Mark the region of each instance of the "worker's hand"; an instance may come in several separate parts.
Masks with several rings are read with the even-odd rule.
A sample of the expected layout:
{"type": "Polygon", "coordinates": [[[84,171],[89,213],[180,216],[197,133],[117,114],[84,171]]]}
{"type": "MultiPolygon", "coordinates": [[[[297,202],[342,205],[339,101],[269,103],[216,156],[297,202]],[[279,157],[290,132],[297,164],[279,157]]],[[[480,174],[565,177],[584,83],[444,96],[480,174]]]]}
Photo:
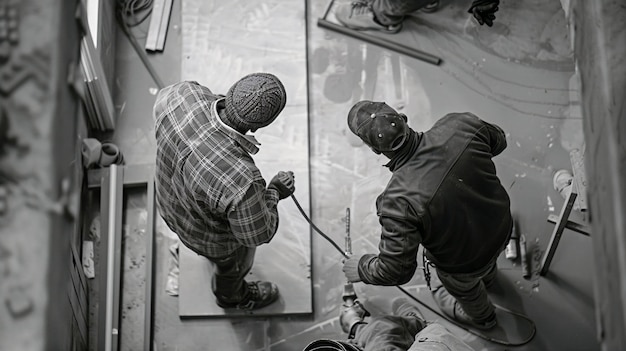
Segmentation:
{"type": "Polygon", "coordinates": [[[292,171],[285,172],[281,171],[273,177],[267,189],[272,188],[278,191],[279,199],[283,199],[290,196],[295,190],[295,177],[292,171]]]}
{"type": "Polygon", "coordinates": [[[352,304],[348,306],[344,304],[341,308],[339,320],[343,331],[346,333],[351,334],[353,333],[352,328],[356,325],[363,322],[365,317],[371,315],[362,305],[357,299],[352,304]]]}
{"type": "Polygon", "coordinates": [[[493,24],[493,20],[495,20],[495,14],[498,10],[499,0],[474,0],[468,12],[473,14],[474,18],[477,20],[480,25],[487,24],[490,28],[493,24]]]}
{"type": "Polygon", "coordinates": [[[347,280],[350,282],[360,282],[361,280],[358,272],[358,268],[360,257],[353,256],[348,258],[343,261],[343,266],[342,270],[346,276],[347,280]]]}

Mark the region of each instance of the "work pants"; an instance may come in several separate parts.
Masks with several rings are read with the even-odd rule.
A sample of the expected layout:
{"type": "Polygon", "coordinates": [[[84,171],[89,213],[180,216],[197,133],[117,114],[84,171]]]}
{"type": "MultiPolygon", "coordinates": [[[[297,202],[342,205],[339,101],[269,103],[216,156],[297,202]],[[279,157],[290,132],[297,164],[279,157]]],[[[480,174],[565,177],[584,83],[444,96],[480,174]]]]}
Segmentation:
{"type": "Polygon", "coordinates": [[[256,249],[242,246],[228,256],[220,258],[207,258],[213,263],[215,268],[212,280],[212,290],[218,300],[224,303],[237,303],[247,298],[248,288],[244,278],[250,271],[254,261],[256,249]]]}
{"type": "Polygon", "coordinates": [[[498,254],[486,266],[472,273],[449,273],[436,269],[440,281],[445,288],[459,303],[467,315],[471,317],[474,321],[481,322],[487,320],[494,312],[495,308],[487,295],[486,286],[490,286],[495,279],[497,272],[497,266],[496,266],[498,254]]]}
{"type": "Polygon", "coordinates": [[[429,4],[435,0],[373,0],[372,5],[372,9],[377,20],[384,25],[393,25],[401,23],[405,17],[429,4]]]}

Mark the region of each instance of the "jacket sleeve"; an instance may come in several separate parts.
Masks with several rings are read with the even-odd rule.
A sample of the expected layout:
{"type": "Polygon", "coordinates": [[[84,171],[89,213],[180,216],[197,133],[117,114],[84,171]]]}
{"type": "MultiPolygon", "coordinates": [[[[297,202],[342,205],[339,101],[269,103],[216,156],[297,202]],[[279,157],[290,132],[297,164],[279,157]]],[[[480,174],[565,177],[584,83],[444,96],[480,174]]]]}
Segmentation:
{"type": "Polygon", "coordinates": [[[488,133],[490,142],[491,152],[493,156],[497,156],[499,154],[507,147],[506,136],[503,130],[497,125],[486,122],[484,122],[486,128],[488,133]]]}
{"type": "Polygon", "coordinates": [[[241,244],[248,247],[255,247],[270,242],[277,230],[279,222],[278,209],[277,211],[278,193],[274,190],[266,190],[264,186],[261,182],[254,182],[248,189],[242,200],[228,212],[228,218],[231,229],[234,235],[241,244]]]}
{"type": "Polygon", "coordinates": [[[379,245],[379,255],[369,254],[362,256],[359,262],[359,275],[362,281],[369,284],[391,286],[404,284],[411,280],[417,268],[417,255],[419,246],[421,242],[421,235],[417,228],[407,220],[393,217],[381,216],[380,221],[382,228],[381,239],[379,245]]]}

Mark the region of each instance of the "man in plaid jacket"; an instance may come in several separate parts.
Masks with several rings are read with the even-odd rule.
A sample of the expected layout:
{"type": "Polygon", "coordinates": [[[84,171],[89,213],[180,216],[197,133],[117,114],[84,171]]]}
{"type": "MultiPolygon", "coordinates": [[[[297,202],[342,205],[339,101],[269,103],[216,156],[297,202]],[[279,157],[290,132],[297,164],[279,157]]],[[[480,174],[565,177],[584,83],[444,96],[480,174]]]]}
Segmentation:
{"type": "Polygon", "coordinates": [[[212,288],[219,307],[251,310],[266,306],[277,300],[279,293],[276,284],[261,281],[249,282],[244,279],[252,267],[257,246],[269,242],[277,231],[279,220],[277,205],[279,201],[290,196],[295,191],[293,172],[279,172],[267,185],[252,157],[258,150],[259,143],[249,134],[272,123],[286,105],[285,87],[276,76],[266,73],[255,73],[243,77],[232,86],[225,95],[214,94],[210,89],[195,82],[185,81],[168,86],[159,92],[153,109],[157,147],[155,187],[158,210],[170,229],[178,235],[182,243],[198,254],[208,258],[215,266],[212,288]]]}

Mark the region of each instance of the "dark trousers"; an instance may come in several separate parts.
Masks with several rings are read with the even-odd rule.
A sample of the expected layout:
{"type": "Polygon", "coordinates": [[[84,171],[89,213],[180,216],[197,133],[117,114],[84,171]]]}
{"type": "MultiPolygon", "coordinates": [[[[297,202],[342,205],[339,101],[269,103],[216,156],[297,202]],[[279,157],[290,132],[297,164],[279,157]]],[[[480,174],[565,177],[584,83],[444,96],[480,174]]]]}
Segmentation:
{"type": "Polygon", "coordinates": [[[476,321],[481,321],[485,320],[493,314],[495,309],[487,294],[486,287],[493,283],[497,273],[496,256],[489,264],[477,271],[470,273],[459,273],[453,274],[437,270],[437,274],[442,284],[446,289],[459,303],[467,315],[476,321]]]}
{"type": "Polygon", "coordinates": [[[377,20],[384,25],[393,25],[398,24],[403,21],[404,17],[416,11],[433,2],[435,0],[373,0],[372,4],[372,8],[377,20]]]}
{"type": "Polygon", "coordinates": [[[214,264],[215,270],[212,280],[212,290],[218,300],[225,303],[236,303],[244,300],[247,296],[248,290],[245,278],[250,271],[254,261],[256,249],[242,246],[230,255],[222,258],[216,258],[206,257],[214,264]]]}

